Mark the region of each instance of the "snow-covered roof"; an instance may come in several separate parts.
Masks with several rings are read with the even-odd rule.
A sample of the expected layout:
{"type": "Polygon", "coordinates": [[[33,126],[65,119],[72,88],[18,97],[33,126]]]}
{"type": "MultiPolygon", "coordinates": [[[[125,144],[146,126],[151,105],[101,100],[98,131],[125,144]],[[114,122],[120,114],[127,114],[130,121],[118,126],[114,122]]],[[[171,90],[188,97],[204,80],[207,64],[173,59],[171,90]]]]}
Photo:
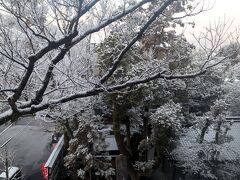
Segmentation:
{"type": "MultiPolygon", "coordinates": [[[[225,156],[229,159],[233,160],[238,159],[240,159],[240,122],[237,121],[236,123],[235,121],[231,128],[232,129],[228,131],[228,135],[232,136],[233,138],[233,140],[224,144],[225,147],[226,145],[226,150],[224,151],[223,152],[225,156]]],[[[209,141],[212,140],[215,135],[213,132],[214,131],[209,131],[208,135],[207,133],[205,139],[209,141]]]]}
{"type": "Polygon", "coordinates": [[[107,146],[106,149],[106,151],[118,151],[118,149],[116,141],[114,136],[108,136],[105,138],[105,142],[107,146]]]}
{"type": "Polygon", "coordinates": [[[118,153],[118,150],[120,149],[118,149],[116,141],[114,135],[108,135],[104,138],[104,142],[106,146],[107,147],[103,150],[102,150],[100,154],[96,155],[96,157],[117,157],[118,153]]]}
{"type": "MultiPolygon", "coordinates": [[[[226,142],[222,145],[220,145],[221,147],[221,155],[224,159],[229,160],[239,160],[240,158],[240,122],[238,121],[232,125],[230,130],[228,131],[228,135],[232,136],[233,140],[228,142],[226,142]]],[[[196,145],[196,141],[199,134],[195,129],[189,129],[184,136],[181,137],[179,141],[180,144],[185,147],[189,147],[189,153],[196,148],[198,148],[196,145]]],[[[210,129],[205,135],[204,139],[206,143],[214,141],[215,135],[215,131],[210,129]]]]}

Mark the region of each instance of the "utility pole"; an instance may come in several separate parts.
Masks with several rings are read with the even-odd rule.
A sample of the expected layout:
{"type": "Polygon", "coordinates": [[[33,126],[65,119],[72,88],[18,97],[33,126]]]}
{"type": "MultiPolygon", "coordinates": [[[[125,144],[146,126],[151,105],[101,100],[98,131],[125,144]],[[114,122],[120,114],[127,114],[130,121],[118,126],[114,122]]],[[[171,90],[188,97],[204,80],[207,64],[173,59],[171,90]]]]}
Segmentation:
{"type": "Polygon", "coordinates": [[[5,148],[5,168],[6,176],[6,180],[9,180],[9,176],[8,165],[9,167],[8,162],[8,155],[7,148],[5,148]]]}

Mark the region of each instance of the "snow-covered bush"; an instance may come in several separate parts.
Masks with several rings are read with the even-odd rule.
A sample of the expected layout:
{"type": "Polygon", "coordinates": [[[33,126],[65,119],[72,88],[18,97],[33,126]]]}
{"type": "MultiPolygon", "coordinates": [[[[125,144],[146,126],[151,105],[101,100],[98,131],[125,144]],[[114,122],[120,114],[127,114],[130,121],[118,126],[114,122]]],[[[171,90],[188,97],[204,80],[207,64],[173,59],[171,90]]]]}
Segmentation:
{"type": "Polygon", "coordinates": [[[151,124],[155,130],[157,126],[162,128],[169,129],[172,131],[177,132],[181,130],[182,124],[183,119],[182,108],[180,104],[177,104],[172,101],[171,101],[166,104],[158,108],[150,117],[151,121],[151,124]]]}

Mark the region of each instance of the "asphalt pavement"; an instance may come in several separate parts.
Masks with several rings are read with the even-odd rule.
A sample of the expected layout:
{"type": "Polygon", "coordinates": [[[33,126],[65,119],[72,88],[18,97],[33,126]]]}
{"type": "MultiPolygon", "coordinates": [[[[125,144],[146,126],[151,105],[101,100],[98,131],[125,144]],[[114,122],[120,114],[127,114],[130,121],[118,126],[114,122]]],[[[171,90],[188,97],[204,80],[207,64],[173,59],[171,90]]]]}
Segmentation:
{"type": "MultiPolygon", "coordinates": [[[[32,117],[22,117],[18,122],[14,124],[0,136],[0,146],[7,144],[2,148],[0,148],[0,154],[5,154],[6,150],[8,152],[9,160],[12,166],[17,166],[21,168],[26,180],[42,180],[40,168],[40,163],[46,162],[51,152],[51,148],[50,147],[52,131],[54,130],[54,124],[47,124],[41,120],[36,120],[32,117]]],[[[9,124],[4,125],[0,127],[0,134],[6,128],[9,124]]],[[[0,167],[4,164],[0,165],[0,167]]]]}

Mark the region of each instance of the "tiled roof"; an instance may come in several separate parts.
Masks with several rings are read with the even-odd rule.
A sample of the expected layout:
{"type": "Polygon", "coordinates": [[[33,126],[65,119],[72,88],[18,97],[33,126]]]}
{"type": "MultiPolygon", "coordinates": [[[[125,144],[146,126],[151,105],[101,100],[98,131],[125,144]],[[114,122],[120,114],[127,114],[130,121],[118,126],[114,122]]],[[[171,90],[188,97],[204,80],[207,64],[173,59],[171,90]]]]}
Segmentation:
{"type": "MultiPolygon", "coordinates": [[[[231,128],[228,132],[229,133],[227,134],[232,136],[233,140],[226,142],[222,145],[216,145],[220,151],[220,157],[221,157],[225,160],[229,160],[231,161],[236,160],[240,160],[240,122],[234,122],[231,128]]],[[[180,143],[182,147],[187,147],[185,148],[189,150],[189,153],[191,153],[191,151],[196,151],[193,149],[198,148],[199,148],[199,144],[197,143],[196,142],[198,135],[199,137],[200,132],[195,129],[189,128],[191,129],[186,130],[185,135],[180,138],[179,143],[180,143]]],[[[202,144],[202,148],[205,144],[207,148],[211,144],[209,143],[214,141],[215,133],[216,132],[212,129],[209,129],[204,138],[204,143],[202,144]]]]}

